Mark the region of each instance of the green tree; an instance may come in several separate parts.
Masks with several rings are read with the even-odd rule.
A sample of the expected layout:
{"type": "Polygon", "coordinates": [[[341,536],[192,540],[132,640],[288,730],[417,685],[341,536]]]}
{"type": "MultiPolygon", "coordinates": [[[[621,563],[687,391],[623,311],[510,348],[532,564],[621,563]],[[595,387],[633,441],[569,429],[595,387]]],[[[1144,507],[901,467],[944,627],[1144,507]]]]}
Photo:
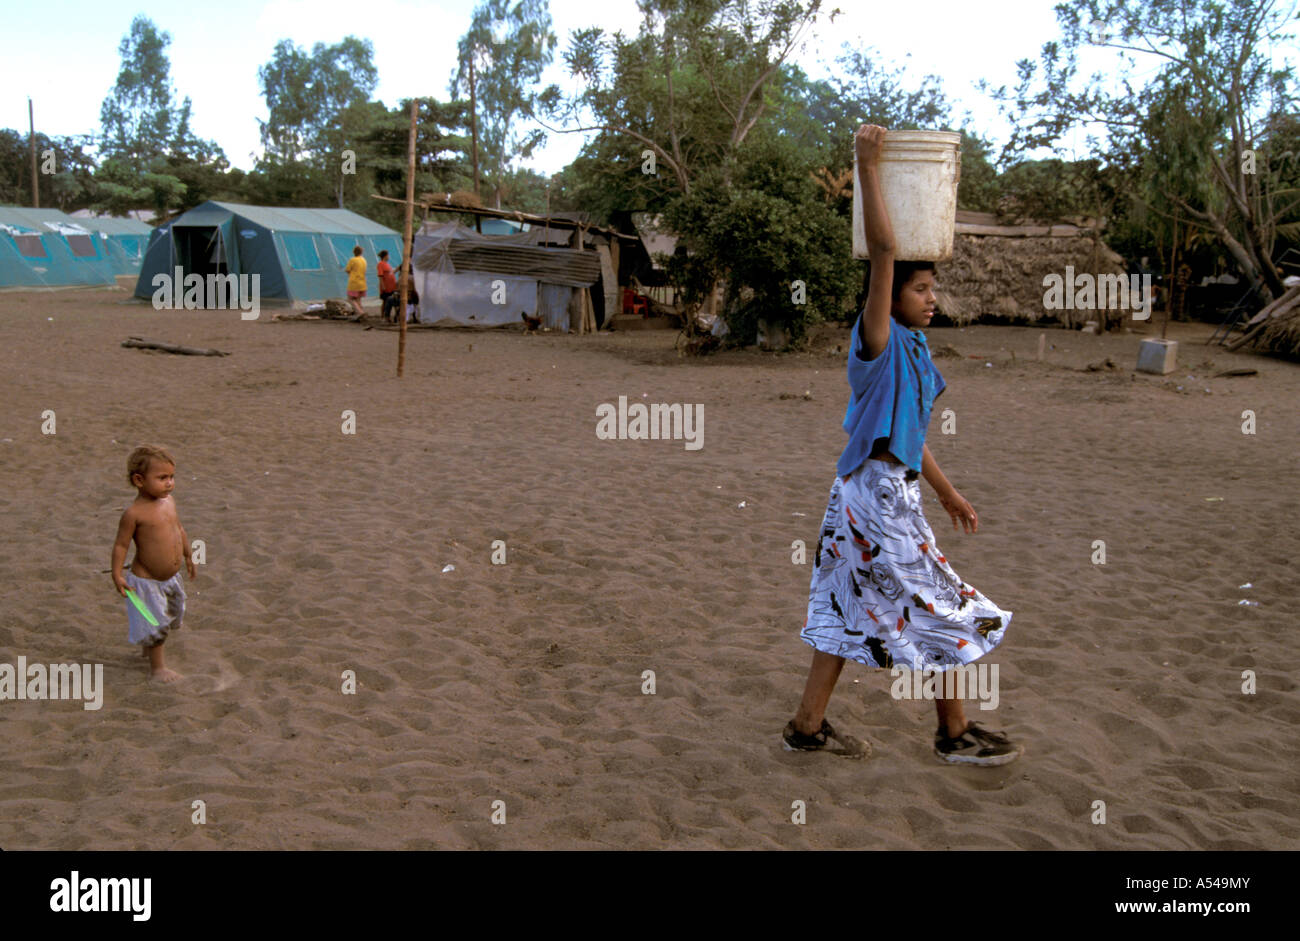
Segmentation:
{"type": "Polygon", "coordinates": [[[1104,128],[1108,138],[1097,154],[1106,162],[1123,167],[1135,162],[1144,166],[1142,184],[1129,194],[1154,213],[1212,233],[1262,299],[1268,301],[1282,291],[1281,276],[1270,254],[1279,224],[1295,206],[1275,190],[1276,177],[1251,171],[1252,155],[1267,143],[1268,130],[1281,116],[1295,111],[1294,68],[1273,66],[1274,50],[1295,37],[1284,31],[1297,6],[1266,0],[1074,0],[1055,7],[1063,37],[1041,47],[1041,69],[1028,59],[1018,63],[1019,81],[1014,94],[1001,87],[993,92],[1010,109],[1029,118],[1018,126],[1005,153],[1021,153],[1056,142],[1070,128],[1089,124],[1104,128]],[[1126,65],[1117,86],[1096,74],[1077,88],[1078,53],[1085,45],[1116,49],[1126,65]],[[1154,77],[1138,88],[1126,77],[1138,72],[1138,56],[1157,65],[1154,77]]]}
{"type": "MultiPolygon", "coordinates": [[[[864,124],[876,124],[894,130],[928,129],[956,131],[962,134],[961,151],[962,166],[958,192],[959,208],[983,211],[995,211],[1000,193],[996,170],[989,159],[990,143],[964,126],[957,128],[938,76],[926,75],[917,83],[909,82],[905,69],[888,65],[877,51],[845,45],[837,61],[839,69],[829,80],[810,81],[796,65],[786,65],[774,85],[776,96],[774,121],[784,135],[819,153],[816,176],[831,203],[846,217],[851,211],[853,140],[857,128],[864,124]]],[[[969,115],[965,115],[962,124],[969,125],[969,115]]]]}
{"type": "Polygon", "coordinates": [[[271,60],[259,69],[259,81],[268,109],[268,119],[259,122],[265,154],[259,164],[268,180],[273,178],[286,185],[297,179],[304,187],[302,197],[319,189],[318,175],[323,175],[332,184],[334,201],[341,207],[345,200],[345,189],[352,165],[345,152],[354,151],[358,140],[370,132],[374,113],[369,101],[378,80],[371,41],[348,36],[336,44],[316,43],[309,52],[287,39],[280,40],[274,48],[271,60]],[[299,162],[305,162],[314,173],[290,169],[299,162]]]}
{"type": "MultiPolygon", "coordinates": [[[[94,148],[92,135],[47,136],[38,132],[35,141],[38,169],[39,202],[42,207],[56,207],[64,211],[74,211],[89,205],[94,191],[94,160],[86,150],[94,148]],[[54,173],[43,172],[48,165],[46,154],[53,151],[54,173]]],[[[0,129],[0,204],[8,203],[25,206],[32,205],[30,151],[27,133],[11,129],[0,129]]]]}
{"type": "MultiPolygon", "coordinates": [[[[0,204],[31,205],[29,153],[29,144],[26,134],[10,128],[0,129],[0,204]]],[[[38,144],[43,139],[43,135],[37,135],[38,144]]]]}
{"type": "Polygon", "coordinates": [[[729,287],[724,312],[733,342],[753,343],[759,320],[783,325],[796,343],[816,321],[840,317],[858,285],[857,266],[851,258],[851,230],[848,220],[827,206],[809,172],[813,163],[806,151],[776,134],[760,131],[725,164],[698,173],[691,191],[672,202],[665,217],[674,230],[688,235],[694,253],[675,255],[669,269],[695,303],[712,290],[716,279],[725,280],[729,287]]]}
{"type": "MultiPolygon", "coordinates": [[[[111,157],[103,161],[95,176],[95,199],[93,205],[94,209],[113,215],[124,216],[131,210],[147,207],[153,209],[158,218],[165,218],[172,208],[180,205],[186,193],[186,186],[174,174],[147,169],[142,172],[127,160],[119,157],[111,157]]],[[[162,165],[162,160],[151,161],[150,166],[162,165]]]]}
{"type": "MultiPolygon", "coordinates": [[[[355,195],[347,207],[400,230],[404,222],[404,208],[397,204],[369,198],[371,193],[405,200],[408,163],[409,100],[404,100],[391,110],[380,103],[370,103],[369,130],[356,141],[356,181],[352,188],[355,195]]],[[[430,98],[421,98],[417,107],[415,196],[430,192],[441,193],[468,189],[470,173],[466,154],[469,144],[463,128],[466,121],[465,102],[439,102],[430,98]]]]}
{"type": "Polygon", "coordinates": [[[101,153],[126,161],[137,171],[142,171],[149,161],[166,153],[173,141],[179,120],[169,74],[170,66],[166,51],[171,39],[168,33],[160,31],[150,19],[140,14],[132,21],[129,33],[120,41],[119,48],[122,64],[114,87],[101,106],[101,153]]]}
{"type": "Polygon", "coordinates": [[[582,91],[566,99],[551,91],[546,97],[547,112],[565,122],[567,132],[594,131],[624,139],[606,157],[622,157],[620,172],[664,175],[666,187],[687,195],[697,170],[725,165],[770,107],[769,88],[822,11],[822,0],[761,0],[637,0],[644,17],[638,36],[608,35],[598,27],[575,31],[564,57],[571,74],[585,83],[582,91]],[[643,173],[651,156],[654,170],[643,173]]]}
{"type": "Polygon", "coordinates": [[[303,162],[259,160],[253,171],[249,173],[244,182],[248,202],[259,205],[282,206],[328,206],[336,194],[332,176],[303,162]]]}
{"type": "Polygon", "coordinates": [[[176,178],[185,188],[175,209],[182,212],[209,200],[246,201],[245,183],[246,175],[242,170],[231,168],[228,160],[220,148],[212,149],[202,145],[186,155],[170,157],[167,162],[168,174],[176,178]]]}
{"type": "Polygon", "coordinates": [[[475,103],[481,117],[478,122],[479,150],[489,183],[493,188],[495,205],[500,208],[503,190],[512,161],[527,157],[546,139],[543,132],[535,128],[524,133],[520,124],[533,116],[539,100],[548,93],[535,90],[543,71],[552,61],[556,42],[547,0],[484,0],[475,10],[469,30],[460,38],[458,67],[450,86],[452,96],[464,96],[470,92],[470,69],[473,62],[475,103]]]}
{"type": "Polygon", "coordinates": [[[92,204],[95,193],[95,162],[89,151],[94,149],[94,135],[80,135],[58,136],[50,138],[47,149],[54,152],[54,174],[39,176],[42,191],[41,205],[54,205],[66,213],[86,208],[92,204]],[[47,179],[49,189],[48,196],[44,193],[47,179]]]}
{"type": "Polygon", "coordinates": [[[507,171],[500,188],[503,203],[513,209],[525,212],[540,214],[550,211],[563,211],[557,200],[558,196],[557,187],[552,184],[550,177],[529,168],[514,168],[507,171]]]}
{"type": "Polygon", "coordinates": [[[191,130],[191,100],[187,97],[177,106],[169,75],[170,65],[166,52],[172,38],[142,14],[133,19],[129,32],[118,45],[122,63],[115,85],[101,106],[102,131],[99,147],[102,163],[94,178],[94,207],[117,214],[148,204],[162,217],[171,208],[184,205],[188,187],[184,179],[197,180],[195,165],[229,166],[216,143],[198,139],[191,130]]]}
{"type": "MultiPolygon", "coordinates": [[[[1261,189],[1266,195],[1263,212],[1267,215],[1275,215],[1280,219],[1275,233],[1284,247],[1300,250],[1300,208],[1296,199],[1300,194],[1300,114],[1274,113],[1263,135],[1264,143],[1259,155],[1257,171],[1262,176],[1261,189]]],[[[1300,259],[1291,258],[1291,273],[1300,273],[1300,259]]]]}
{"type": "MultiPolygon", "coordinates": [[[[571,74],[582,82],[582,91],[563,99],[553,88],[542,96],[548,116],[564,124],[566,132],[599,131],[579,169],[590,176],[586,182],[564,177],[566,196],[599,178],[597,186],[616,194],[624,209],[670,210],[683,248],[697,257],[686,269],[677,265],[688,302],[697,304],[714,292],[697,283],[702,274],[726,279],[725,311],[753,319],[752,286],[743,282],[749,270],[733,261],[735,251],[691,204],[673,209],[675,202],[689,198],[697,181],[707,179],[710,190],[735,208],[728,187],[731,176],[749,167],[742,151],[754,130],[771,122],[783,67],[823,10],[821,0],[637,0],[644,20],[637,36],[608,35],[596,27],[574,31],[564,57],[571,74]]],[[[751,190],[750,208],[776,220],[778,195],[751,190]]],[[[802,182],[812,192],[811,166],[782,161],[783,169],[804,174],[802,182]]],[[[778,219],[765,231],[777,237],[792,230],[778,219]]],[[[788,321],[796,333],[806,317],[798,311],[788,321]]],[[[776,307],[762,300],[760,306],[775,316],[776,307]]],[[[687,316],[688,330],[694,329],[695,316],[687,316]]],[[[737,336],[747,333],[739,319],[737,336]]]]}
{"type": "Polygon", "coordinates": [[[991,158],[991,142],[976,133],[963,127],[962,132],[960,177],[958,185],[958,209],[982,212],[996,212],[1002,193],[1002,188],[997,170],[991,158]]]}
{"type": "Polygon", "coordinates": [[[368,102],[378,81],[378,74],[373,62],[373,47],[370,41],[348,36],[336,44],[316,43],[309,52],[287,39],[280,40],[274,48],[271,60],[259,69],[259,81],[269,112],[267,121],[259,121],[263,144],[270,158],[283,162],[315,158],[331,153],[331,130],[341,112],[350,106],[368,102]]]}

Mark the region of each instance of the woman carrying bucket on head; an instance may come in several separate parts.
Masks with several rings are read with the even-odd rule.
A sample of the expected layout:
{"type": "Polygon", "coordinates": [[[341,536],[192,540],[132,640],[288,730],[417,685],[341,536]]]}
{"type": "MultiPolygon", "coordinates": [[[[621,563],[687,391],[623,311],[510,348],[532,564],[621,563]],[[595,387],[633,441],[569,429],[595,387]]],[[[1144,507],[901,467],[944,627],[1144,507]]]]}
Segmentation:
{"type": "MultiPolygon", "coordinates": [[[[855,150],[870,266],[867,303],[854,328],[847,369],[852,395],[843,424],[850,440],[839,460],[820,533],[802,639],[815,649],[801,705],[781,737],[787,751],[822,751],[859,759],[871,754],[868,743],[837,732],[823,716],[846,658],[877,668],[901,667],[916,671],[945,671],[973,662],[999,645],[1012,616],[959,578],[939,548],[923,512],[918,475],[930,483],[955,526],[973,534],[978,529],[978,515],[941,472],[924,440],[933,402],[947,385],[932,362],[922,328],[929,324],[936,306],[932,262],[895,261],[896,239],[881,191],[879,163],[887,132],[879,126],[864,126],[856,133],[855,150]]],[[[936,698],[938,723],[933,750],[945,761],[997,766],[1014,760],[1023,750],[1005,736],[966,720],[961,698],[936,698]]]]}

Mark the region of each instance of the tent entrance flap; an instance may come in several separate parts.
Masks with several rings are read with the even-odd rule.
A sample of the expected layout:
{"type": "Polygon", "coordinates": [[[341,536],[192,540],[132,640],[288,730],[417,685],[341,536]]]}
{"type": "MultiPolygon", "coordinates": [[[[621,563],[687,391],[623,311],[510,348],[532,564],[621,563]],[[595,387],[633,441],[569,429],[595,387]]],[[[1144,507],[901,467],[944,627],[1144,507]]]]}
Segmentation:
{"type": "Polygon", "coordinates": [[[195,227],[173,227],[177,262],[186,275],[195,274],[205,277],[210,274],[227,274],[228,270],[225,246],[218,226],[199,226],[195,227]]]}
{"type": "Polygon", "coordinates": [[[202,276],[236,274],[240,271],[236,246],[232,238],[232,224],[227,220],[217,225],[173,226],[176,263],[180,265],[186,275],[195,274],[202,276]]]}

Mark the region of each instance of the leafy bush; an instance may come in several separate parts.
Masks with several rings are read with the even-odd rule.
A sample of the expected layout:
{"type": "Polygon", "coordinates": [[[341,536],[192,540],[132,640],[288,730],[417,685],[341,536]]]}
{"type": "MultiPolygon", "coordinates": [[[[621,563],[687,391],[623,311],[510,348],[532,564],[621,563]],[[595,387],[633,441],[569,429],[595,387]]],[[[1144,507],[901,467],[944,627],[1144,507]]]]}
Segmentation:
{"type": "Polygon", "coordinates": [[[718,278],[727,285],[723,311],[733,343],[753,343],[760,319],[784,327],[793,342],[800,340],[811,326],[823,320],[839,318],[857,288],[857,269],[851,257],[851,228],[847,220],[831,211],[811,177],[812,167],[793,144],[778,137],[751,137],[734,158],[703,173],[688,193],[675,199],[666,210],[667,221],[689,250],[672,259],[669,269],[690,303],[701,303],[718,278]]]}

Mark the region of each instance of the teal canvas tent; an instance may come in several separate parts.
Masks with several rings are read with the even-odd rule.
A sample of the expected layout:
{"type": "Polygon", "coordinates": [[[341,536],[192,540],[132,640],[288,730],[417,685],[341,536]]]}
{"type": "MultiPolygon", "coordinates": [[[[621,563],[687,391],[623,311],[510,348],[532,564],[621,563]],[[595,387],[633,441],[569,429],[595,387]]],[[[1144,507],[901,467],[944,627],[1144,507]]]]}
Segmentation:
{"type": "Polygon", "coordinates": [[[0,288],[43,288],[85,286],[115,286],[114,267],[105,239],[73,218],[58,210],[0,206],[0,288]]]}
{"type": "Polygon", "coordinates": [[[115,275],[138,275],[151,232],[151,227],[134,219],[113,217],[74,216],[72,221],[98,235],[115,275]]]}
{"type": "Polygon", "coordinates": [[[182,275],[259,275],[260,298],[302,303],[346,296],[347,276],[342,269],[358,245],[367,263],[367,299],[378,298],[377,255],[381,249],[390,252],[389,262],[397,269],[402,252],[401,234],[348,210],[259,207],[209,200],[152,231],[135,290],[136,297],[151,299],[157,289],[154,278],[163,273],[174,279],[178,268],[182,275]]]}

